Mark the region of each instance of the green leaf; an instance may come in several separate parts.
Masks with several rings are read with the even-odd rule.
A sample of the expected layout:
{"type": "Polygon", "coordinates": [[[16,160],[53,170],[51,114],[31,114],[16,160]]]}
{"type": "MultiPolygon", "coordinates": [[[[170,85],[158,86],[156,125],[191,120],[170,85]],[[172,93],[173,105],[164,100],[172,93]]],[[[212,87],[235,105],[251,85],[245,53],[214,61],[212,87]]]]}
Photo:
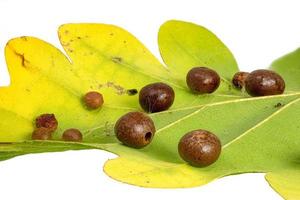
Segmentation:
{"type": "Polygon", "coordinates": [[[184,84],[183,74],[186,74],[192,67],[199,66],[207,66],[216,70],[221,76],[222,83],[217,92],[236,92],[227,90],[231,90],[231,80],[233,76],[238,70],[237,64],[231,52],[212,32],[201,26],[191,23],[181,21],[171,20],[162,25],[159,31],[158,40],[160,51],[163,59],[169,68],[172,74],[172,76],[182,81],[182,84],[184,84]]]}
{"type": "MultiPolygon", "coordinates": [[[[114,178],[129,183],[149,187],[190,187],[205,184],[214,179],[232,174],[251,172],[264,172],[295,167],[293,161],[298,158],[300,136],[296,133],[299,129],[297,123],[300,119],[300,104],[299,93],[295,94],[256,98],[232,100],[225,102],[215,103],[192,109],[191,113],[167,126],[159,127],[155,139],[151,145],[140,151],[129,150],[124,153],[123,147],[117,146],[110,147],[109,150],[116,153],[120,153],[121,157],[107,163],[104,171],[114,178]],[[206,168],[194,168],[184,163],[179,157],[177,151],[177,145],[180,137],[189,131],[200,127],[212,131],[218,135],[223,145],[222,155],[216,163],[206,168]],[[278,103],[284,106],[278,107],[278,103]]],[[[155,114],[153,118],[155,122],[164,119],[166,114],[155,114]]]]}
{"type": "Polygon", "coordinates": [[[297,50],[282,57],[274,61],[271,65],[271,69],[272,69],[276,71],[281,75],[282,75],[286,83],[286,89],[289,91],[299,91],[300,89],[300,78],[299,80],[300,74],[300,49],[297,49],[297,50]]]}
{"type": "Polygon", "coordinates": [[[270,183],[271,187],[279,193],[283,198],[288,199],[294,200],[299,199],[300,193],[300,186],[299,188],[300,182],[300,174],[299,167],[298,169],[292,170],[287,170],[279,171],[274,173],[272,172],[267,174],[266,176],[266,180],[270,183]]]}
{"type": "MultiPolygon", "coordinates": [[[[68,57],[50,44],[33,37],[21,37],[9,41],[6,47],[6,59],[12,82],[10,86],[0,88],[0,157],[1,161],[22,154],[45,152],[96,148],[106,150],[117,154],[121,157],[107,161],[104,167],[105,172],[114,179],[131,184],[147,187],[173,188],[199,186],[221,177],[237,173],[258,172],[268,173],[267,179],[275,190],[287,198],[299,197],[297,179],[291,182],[287,189],[277,182],[297,175],[296,171],[299,170],[300,128],[298,124],[300,117],[300,90],[288,91],[282,95],[250,98],[243,93],[232,88],[230,84],[231,76],[238,70],[235,59],[225,45],[213,34],[201,26],[181,21],[170,21],[162,25],[159,34],[159,44],[162,56],[167,66],[163,66],[136,38],[126,31],[116,26],[100,24],[69,24],[61,26],[59,30],[59,37],[68,57]],[[151,144],[143,149],[133,149],[120,144],[114,136],[113,129],[114,122],[124,113],[134,110],[140,110],[137,95],[127,95],[127,89],[139,89],[149,83],[159,81],[167,83],[174,88],[176,95],[174,105],[168,111],[150,114],[156,125],[157,133],[151,144]],[[223,145],[221,157],[215,164],[205,168],[195,168],[182,161],[177,152],[178,141],[188,131],[199,128],[209,130],[218,135],[223,145]],[[222,86],[216,93],[207,95],[194,95],[185,87],[185,74],[192,66],[205,65],[217,70],[223,79],[222,86]],[[34,120],[40,113],[55,113],[59,123],[59,127],[54,136],[55,141],[29,141],[34,127],[34,120]],[[87,110],[81,102],[82,96],[91,89],[103,93],[105,102],[102,109],[94,111],[87,110]],[[60,140],[63,130],[70,127],[79,128],[85,137],[82,143],[65,142],[60,140]]],[[[296,70],[297,66],[286,64],[278,68],[273,68],[285,76],[288,85],[296,86],[298,79],[288,78],[296,75],[290,69],[296,70]]]]}

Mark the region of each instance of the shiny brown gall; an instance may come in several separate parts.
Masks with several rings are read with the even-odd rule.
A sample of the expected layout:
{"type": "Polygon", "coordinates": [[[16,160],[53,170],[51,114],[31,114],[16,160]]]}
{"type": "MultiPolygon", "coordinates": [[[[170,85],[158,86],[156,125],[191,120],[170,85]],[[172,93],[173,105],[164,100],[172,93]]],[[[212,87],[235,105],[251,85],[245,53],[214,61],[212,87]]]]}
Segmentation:
{"type": "Polygon", "coordinates": [[[216,161],[218,159],[221,152],[221,143],[217,136],[212,133],[208,131],[199,129],[200,130],[195,130],[188,133],[182,137],[178,145],[178,151],[181,158],[190,164],[197,167],[204,167],[210,165],[216,161]]]}
{"type": "Polygon", "coordinates": [[[62,138],[65,142],[66,141],[81,142],[83,138],[82,134],[78,129],[70,128],[72,129],[68,129],[63,132],[62,138]]]}
{"type": "Polygon", "coordinates": [[[102,94],[99,94],[101,93],[95,91],[91,91],[91,92],[86,93],[84,97],[83,96],[83,100],[85,104],[88,107],[86,108],[92,109],[96,109],[100,108],[103,104],[104,102],[102,94]]]}
{"type": "Polygon", "coordinates": [[[220,78],[217,72],[213,70],[206,67],[193,67],[187,74],[186,78],[186,82],[191,91],[198,94],[212,93],[219,87],[220,83],[220,78]]]}
{"type": "Polygon", "coordinates": [[[144,147],[149,144],[152,140],[154,136],[156,130],[153,122],[152,119],[145,114],[140,112],[129,112],[121,117],[116,123],[114,129],[116,136],[118,139],[120,141],[124,144],[128,146],[136,148],[140,148],[144,147]]]}
{"type": "Polygon", "coordinates": [[[259,69],[261,70],[256,70],[250,73],[247,77],[245,81],[245,88],[248,94],[252,96],[259,96],[276,95],[281,94],[284,92],[285,88],[285,82],[281,76],[275,72],[270,70],[269,70],[259,69]]]}
{"type": "Polygon", "coordinates": [[[144,111],[151,113],[158,112],[166,110],[170,108],[174,101],[175,95],[175,93],[173,89],[168,85],[164,83],[154,83],[147,85],[141,89],[140,93],[139,94],[139,102],[144,111]]]}

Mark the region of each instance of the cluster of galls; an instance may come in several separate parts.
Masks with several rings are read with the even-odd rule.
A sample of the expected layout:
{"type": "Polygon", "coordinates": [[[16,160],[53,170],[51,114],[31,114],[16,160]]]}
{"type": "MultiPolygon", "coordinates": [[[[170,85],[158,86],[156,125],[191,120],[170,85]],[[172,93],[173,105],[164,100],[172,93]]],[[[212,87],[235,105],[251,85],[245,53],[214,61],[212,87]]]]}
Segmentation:
{"type": "MultiPolygon", "coordinates": [[[[52,138],[53,133],[57,130],[58,124],[58,122],[54,114],[42,114],[36,118],[36,124],[35,122],[36,127],[32,134],[32,139],[35,140],[51,140],[52,138]]],[[[82,136],[81,132],[77,129],[68,129],[63,132],[62,139],[66,141],[71,141],[78,142],[82,141],[82,136]]]]}
{"type": "MultiPolygon", "coordinates": [[[[186,161],[192,165],[201,167],[209,165],[216,161],[220,154],[221,150],[221,141],[212,133],[205,130],[194,130],[183,136],[178,145],[179,155],[186,161]]],[[[114,128],[116,136],[122,143],[128,146],[136,148],[140,148],[144,147],[150,143],[154,137],[155,131],[154,123],[150,117],[143,113],[139,112],[129,112],[120,118],[116,123],[114,128]]],[[[151,113],[164,111],[171,107],[174,101],[175,95],[174,90],[167,84],[158,82],[144,86],[139,93],[139,104],[144,111],[151,113]]],[[[195,67],[188,72],[186,79],[187,84],[191,91],[198,94],[211,93],[217,89],[220,83],[220,77],[215,71],[205,67],[195,67]]]]}
{"type": "Polygon", "coordinates": [[[237,88],[240,89],[246,88],[245,89],[249,95],[254,96],[264,96],[282,94],[284,91],[285,87],[285,83],[283,79],[280,75],[273,71],[269,70],[259,69],[261,70],[256,70],[250,73],[246,72],[237,72],[234,76],[232,80],[233,85],[237,88]]]}
{"type": "MultiPolygon", "coordinates": [[[[32,134],[32,139],[35,140],[51,140],[52,138],[53,133],[57,130],[58,124],[58,122],[54,114],[43,114],[39,116],[38,116],[35,121],[35,125],[36,127],[32,134]]],[[[95,91],[93,91],[86,93],[83,97],[83,102],[87,108],[87,109],[94,110],[100,108],[103,104],[104,102],[102,94],[99,93],[95,91]]],[[[81,142],[83,138],[83,136],[79,129],[74,128],[69,128],[64,131],[62,135],[62,138],[64,141],[81,142]]]]}
{"type": "Polygon", "coordinates": [[[37,140],[48,140],[52,139],[52,134],[56,131],[58,124],[54,114],[43,114],[39,116],[38,116],[35,121],[35,125],[36,127],[32,134],[32,139],[37,140]]]}
{"type": "MultiPolygon", "coordinates": [[[[221,143],[218,137],[212,133],[206,130],[199,129],[186,133],[180,140],[178,146],[178,151],[181,158],[193,166],[202,167],[210,165],[218,159],[221,152],[221,143]]],[[[153,122],[150,117],[143,113],[139,112],[130,112],[121,117],[115,124],[115,133],[117,138],[125,145],[136,148],[142,148],[149,144],[153,139],[155,132],[155,127],[153,122]]],[[[252,96],[260,96],[280,94],[283,93],[285,85],[283,80],[279,75],[272,71],[268,70],[256,70],[251,73],[243,72],[239,72],[234,75],[232,82],[236,88],[241,89],[245,87],[247,92],[252,96]]],[[[144,111],[150,113],[164,111],[171,107],[174,101],[175,95],[174,90],[168,85],[164,83],[152,83],[142,88],[139,94],[139,102],[144,111]]],[[[217,90],[220,84],[220,77],[217,72],[206,67],[194,67],[187,73],[186,82],[189,89],[196,94],[205,94],[212,93],[217,90]]]]}
{"type": "MultiPolygon", "coordinates": [[[[206,130],[198,129],[187,133],[181,138],[178,144],[178,151],[181,158],[193,166],[202,167],[210,165],[217,160],[221,152],[221,143],[218,137],[212,133],[206,130]]],[[[114,130],[117,138],[125,145],[136,148],[141,148],[147,146],[152,140],[156,131],[154,123],[150,117],[144,113],[140,112],[129,112],[121,117],[115,124],[114,130]]],[[[285,84],[281,76],[274,72],[269,70],[257,70],[250,73],[244,72],[239,72],[235,74],[232,80],[233,85],[239,89],[245,88],[248,93],[252,96],[260,96],[281,94],[284,92],[285,84]]],[[[139,95],[139,104],[144,111],[151,113],[164,111],[170,108],[174,102],[175,94],[174,90],[167,84],[159,82],[147,85],[140,90],[139,95]]],[[[220,77],[217,72],[206,67],[194,67],[187,73],[186,80],[187,86],[193,93],[200,94],[206,94],[215,92],[220,84],[220,77]]],[[[46,140],[51,139],[53,133],[57,128],[57,121],[53,114],[45,114],[40,116],[36,120],[36,128],[32,135],[32,139],[46,140]]],[[[101,107],[103,103],[103,97],[99,92],[92,91],[83,96],[83,102],[88,109],[97,109],[101,107]]],[[[65,131],[62,137],[65,141],[82,141],[82,135],[79,130],[71,128],[65,131]]]]}
{"type": "MultiPolygon", "coordinates": [[[[236,89],[241,89],[245,88],[245,89],[249,95],[254,96],[263,96],[283,94],[285,87],[285,83],[282,77],[274,71],[262,69],[254,71],[250,73],[246,72],[238,72],[234,75],[232,79],[232,83],[236,89]]],[[[188,86],[192,92],[200,94],[211,93],[215,91],[219,86],[220,82],[220,78],[218,74],[214,70],[204,67],[195,67],[190,70],[187,75],[186,80],[188,86]]]]}

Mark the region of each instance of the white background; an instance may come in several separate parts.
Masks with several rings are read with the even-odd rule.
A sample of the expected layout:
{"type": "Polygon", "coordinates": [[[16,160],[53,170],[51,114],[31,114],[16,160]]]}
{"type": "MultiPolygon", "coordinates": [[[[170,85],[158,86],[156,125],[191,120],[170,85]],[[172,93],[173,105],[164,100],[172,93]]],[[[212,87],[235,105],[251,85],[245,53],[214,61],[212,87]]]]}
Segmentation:
{"type": "MultiPolygon", "coordinates": [[[[139,0],[131,1],[119,0],[95,1],[89,0],[80,1],[78,0],[66,1],[0,0],[0,45],[2,53],[7,41],[11,38],[23,35],[32,35],[43,39],[60,48],[56,30],[60,24],[71,22],[92,22],[116,24],[125,28],[136,36],[160,59],[157,44],[157,32],[160,24],[169,19],[177,19],[191,21],[205,26],[218,35],[232,51],[236,57],[241,69],[250,71],[253,69],[266,67],[276,58],[295,49],[300,46],[300,4],[295,1],[253,1],[217,1],[213,0],[205,1],[196,0],[170,1],[145,1],[139,0]]],[[[263,174],[246,174],[227,177],[213,182],[205,186],[188,189],[165,190],[159,189],[147,189],[116,182],[105,175],[102,170],[103,163],[109,158],[114,158],[115,155],[98,150],[90,150],[88,151],[75,151],[30,155],[19,157],[0,163],[0,191],[1,199],[29,199],[33,200],[60,199],[113,199],[117,198],[126,199],[236,199],[282,199],[268,186],[263,174]]],[[[0,85],[9,85],[9,78],[6,68],[4,54],[0,53],[0,85]]]]}

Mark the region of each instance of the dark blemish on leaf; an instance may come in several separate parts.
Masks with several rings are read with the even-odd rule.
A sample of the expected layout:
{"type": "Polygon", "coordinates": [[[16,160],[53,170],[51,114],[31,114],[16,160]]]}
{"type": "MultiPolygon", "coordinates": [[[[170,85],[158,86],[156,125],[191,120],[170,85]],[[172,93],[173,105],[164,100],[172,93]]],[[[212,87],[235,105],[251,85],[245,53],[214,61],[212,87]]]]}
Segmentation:
{"type": "Polygon", "coordinates": [[[138,93],[138,90],[136,89],[129,89],[125,92],[130,96],[135,95],[138,93]]]}
{"type": "Polygon", "coordinates": [[[21,65],[25,68],[26,68],[28,63],[30,63],[28,60],[27,61],[24,54],[25,53],[21,54],[17,52],[13,49],[11,48],[16,56],[20,58],[21,60],[21,65]]]}
{"type": "Polygon", "coordinates": [[[72,53],[73,53],[73,50],[72,49],[68,49],[69,52],[72,53]]]}
{"type": "Polygon", "coordinates": [[[21,36],[20,38],[24,41],[28,41],[28,40],[27,36],[21,36]]]}
{"type": "Polygon", "coordinates": [[[89,38],[89,36],[87,35],[85,35],[85,38],[89,38]]]}
{"type": "Polygon", "coordinates": [[[68,42],[73,42],[75,40],[72,39],[68,42]]]}
{"type": "Polygon", "coordinates": [[[125,44],[128,42],[125,40],[122,42],[125,44]]]}
{"type": "Polygon", "coordinates": [[[108,35],[113,36],[114,36],[114,33],[111,33],[108,35]]]}
{"type": "Polygon", "coordinates": [[[112,87],[116,89],[118,95],[119,94],[120,95],[124,94],[126,90],[122,87],[119,85],[113,85],[112,87]]]}
{"type": "Polygon", "coordinates": [[[275,105],[274,104],[274,108],[278,108],[283,106],[283,104],[279,102],[275,105]]]}
{"type": "Polygon", "coordinates": [[[151,182],[148,180],[145,182],[148,184],[151,182]]]}
{"type": "Polygon", "coordinates": [[[98,89],[101,89],[103,86],[103,84],[98,84],[98,89]]]}
{"type": "Polygon", "coordinates": [[[77,38],[78,39],[80,39],[78,40],[82,39],[79,35],[77,38]]]}
{"type": "Polygon", "coordinates": [[[24,90],[27,92],[31,92],[31,90],[27,88],[24,90]]]}
{"type": "Polygon", "coordinates": [[[121,63],[122,62],[122,58],[120,57],[112,57],[112,61],[115,63],[121,63]]]}
{"type": "Polygon", "coordinates": [[[3,146],[15,144],[11,142],[0,142],[0,145],[3,146]]]}
{"type": "Polygon", "coordinates": [[[104,87],[111,88],[115,89],[116,90],[116,94],[121,95],[127,94],[127,90],[123,87],[114,83],[115,82],[108,82],[104,84],[98,84],[98,89],[100,89],[104,87]]]}
{"type": "Polygon", "coordinates": [[[65,29],[64,34],[68,34],[69,32],[70,31],[66,30],[65,29]]]}

